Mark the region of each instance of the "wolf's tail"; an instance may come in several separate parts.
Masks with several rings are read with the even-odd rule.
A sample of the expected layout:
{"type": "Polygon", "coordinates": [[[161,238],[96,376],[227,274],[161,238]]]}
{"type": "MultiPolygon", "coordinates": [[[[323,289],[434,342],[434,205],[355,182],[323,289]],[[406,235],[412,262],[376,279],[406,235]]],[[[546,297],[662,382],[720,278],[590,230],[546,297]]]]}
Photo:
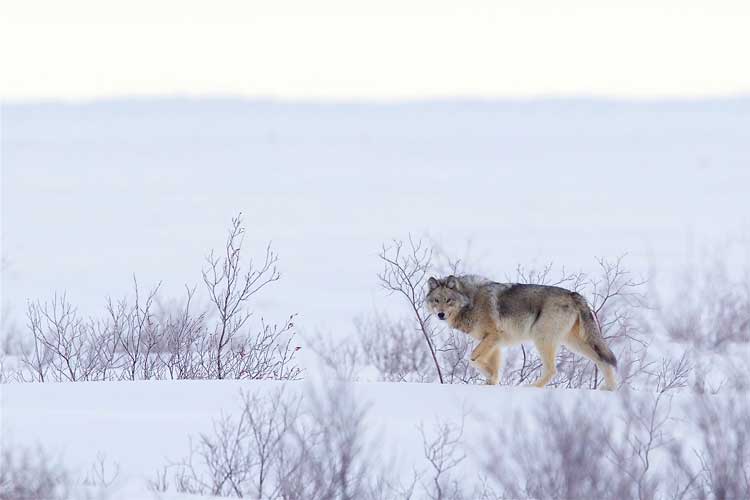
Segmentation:
{"type": "Polygon", "coordinates": [[[617,360],[614,354],[605,343],[597,322],[591,309],[587,303],[584,297],[572,291],[571,295],[579,310],[580,332],[581,339],[594,351],[601,361],[605,362],[615,367],[617,366],[617,360]]]}

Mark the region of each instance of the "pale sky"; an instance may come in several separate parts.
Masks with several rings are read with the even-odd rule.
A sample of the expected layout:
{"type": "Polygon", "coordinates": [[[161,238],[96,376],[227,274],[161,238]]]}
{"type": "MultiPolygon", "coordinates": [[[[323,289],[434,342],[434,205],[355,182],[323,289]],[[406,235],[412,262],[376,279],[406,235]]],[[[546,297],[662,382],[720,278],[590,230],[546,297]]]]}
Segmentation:
{"type": "Polygon", "coordinates": [[[191,0],[142,1],[66,0],[62,1],[0,0],[0,99],[5,101],[96,98],[126,96],[237,96],[294,99],[422,99],[448,97],[493,98],[548,96],[597,96],[627,98],[690,98],[750,94],[750,1],[560,0],[487,1],[483,0],[374,0],[367,2],[340,0],[197,1],[191,0]]]}

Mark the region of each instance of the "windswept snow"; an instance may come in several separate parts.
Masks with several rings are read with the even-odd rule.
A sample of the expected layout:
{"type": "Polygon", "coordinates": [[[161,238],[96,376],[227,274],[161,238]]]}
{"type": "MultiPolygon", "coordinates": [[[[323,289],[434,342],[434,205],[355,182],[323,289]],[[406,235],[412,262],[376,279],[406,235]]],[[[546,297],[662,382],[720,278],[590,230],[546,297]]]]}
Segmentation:
{"type": "MultiPolygon", "coordinates": [[[[160,381],[140,382],[13,384],[0,386],[2,401],[2,433],[4,446],[32,446],[42,442],[46,450],[63,458],[67,467],[81,474],[86,472],[102,452],[109,468],[119,465],[119,476],[110,491],[117,498],[140,498],[151,497],[145,485],[166,462],[184,459],[188,452],[188,438],[211,430],[213,421],[224,415],[237,414],[240,407],[239,392],[266,394],[284,387],[286,396],[301,395],[307,398],[313,389],[312,382],[160,381]]],[[[466,420],[463,442],[470,457],[479,456],[486,450],[479,448],[496,427],[515,426],[518,416],[527,426],[536,412],[555,403],[567,409],[582,405],[606,425],[619,426],[618,394],[599,391],[401,383],[349,383],[345,388],[353,394],[355,403],[367,409],[366,426],[369,434],[367,451],[384,464],[390,464],[394,473],[408,476],[414,468],[425,467],[418,425],[423,424],[427,431],[438,422],[466,420]]],[[[694,396],[680,393],[673,402],[675,423],[684,420],[685,410],[694,396]]],[[[474,474],[478,465],[470,460],[469,470],[474,474]]],[[[635,397],[650,397],[644,393],[635,397]]]]}

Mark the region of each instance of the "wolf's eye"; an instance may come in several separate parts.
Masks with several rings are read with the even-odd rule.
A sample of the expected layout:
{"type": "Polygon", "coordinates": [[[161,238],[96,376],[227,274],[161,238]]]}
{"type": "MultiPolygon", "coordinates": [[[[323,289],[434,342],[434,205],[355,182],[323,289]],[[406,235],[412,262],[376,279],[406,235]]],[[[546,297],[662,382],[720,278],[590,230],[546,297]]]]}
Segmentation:
{"type": "Polygon", "coordinates": [[[449,305],[453,303],[453,299],[449,298],[450,299],[446,299],[448,300],[446,301],[449,305]]]}

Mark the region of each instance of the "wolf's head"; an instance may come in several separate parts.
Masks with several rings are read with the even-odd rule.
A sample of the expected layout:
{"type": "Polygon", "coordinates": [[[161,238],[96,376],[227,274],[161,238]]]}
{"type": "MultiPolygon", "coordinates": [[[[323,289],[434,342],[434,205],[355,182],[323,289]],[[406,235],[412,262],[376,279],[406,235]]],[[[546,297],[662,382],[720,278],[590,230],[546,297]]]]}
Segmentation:
{"type": "Polygon", "coordinates": [[[461,290],[460,282],[456,277],[451,275],[443,279],[438,279],[434,277],[430,277],[428,281],[428,293],[426,298],[427,302],[428,310],[442,320],[452,321],[461,309],[469,304],[469,299],[461,290]]]}

